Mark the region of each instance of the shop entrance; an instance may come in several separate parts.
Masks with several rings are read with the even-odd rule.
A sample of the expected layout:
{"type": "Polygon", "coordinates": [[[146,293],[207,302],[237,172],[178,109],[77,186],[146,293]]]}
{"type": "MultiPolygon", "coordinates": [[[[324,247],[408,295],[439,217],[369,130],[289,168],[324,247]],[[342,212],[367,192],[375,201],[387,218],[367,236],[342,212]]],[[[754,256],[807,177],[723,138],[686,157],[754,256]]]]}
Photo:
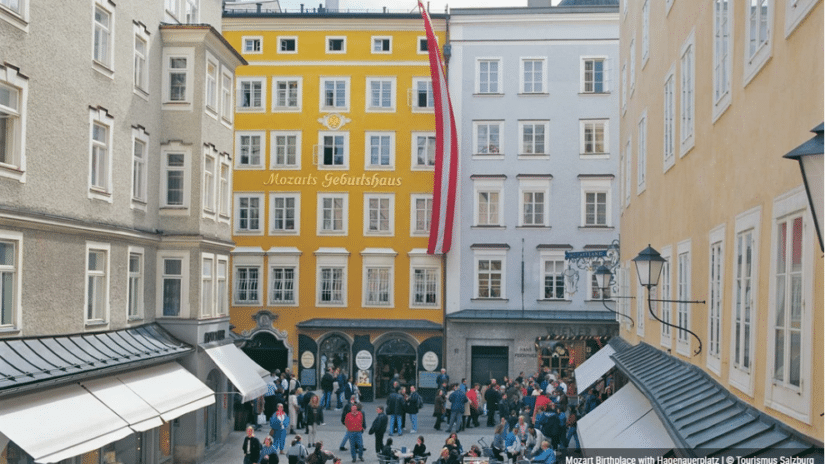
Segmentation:
{"type": "Polygon", "coordinates": [[[547,367],[552,371],[557,372],[562,379],[570,377],[571,373],[570,364],[570,354],[566,345],[560,342],[554,342],[551,346],[546,346],[541,349],[541,368],[547,367]]]}
{"type": "Polygon", "coordinates": [[[350,354],[351,350],[350,343],[343,337],[339,335],[330,335],[320,344],[319,353],[319,379],[328,368],[336,369],[340,369],[348,375],[350,374],[350,354]]]}
{"type": "Polygon", "coordinates": [[[473,384],[478,383],[482,385],[488,382],[491,378],[496,378],[498,382],[501,382],[504,376],[510,375],[509,370],[509,358],[508,347],[484,346],[472,346],[471,371],[471,380],[473,384]]]}
{"type": "Polygon", "coordinates": [[[393,380],[396,376],[401,386],[409,387],[411,385],[416,385],[417,357],[415,348],[408,342],[401,338],[392,338],[381,345],[376,352],[376,397],[383,398],[388,396],[393,380]]]}
{"type": "Polygon", "coordinates": [[[288,365],[288,351],[283,342],[279,340],[270,332],[263,331],[256,333],[246,345],[243,350],[251,359],[271,373],[277,370],[284,371],[288,365]]]}

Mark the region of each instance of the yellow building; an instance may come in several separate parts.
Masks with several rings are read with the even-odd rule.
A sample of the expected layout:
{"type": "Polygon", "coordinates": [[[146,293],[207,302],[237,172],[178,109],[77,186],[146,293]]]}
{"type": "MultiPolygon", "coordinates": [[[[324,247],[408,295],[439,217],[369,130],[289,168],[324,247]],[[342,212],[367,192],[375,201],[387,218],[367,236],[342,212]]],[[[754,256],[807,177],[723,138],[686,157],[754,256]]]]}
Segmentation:
{"type": "MultiPolygon", "coordinates": [[[[442,257],[426,255],[432,199],[435,132],[432,91],[423,22],[419,14],[310,12],[282,13],[227,10],[224,15],[224,36],[250,64],[238,69],[235,122],[237,152],[234,175],[234,238],[231,319],[236,331],[251,339],[245,351],[269,370],[293,368],[304,386],[318,387],[324,368],[340,368],[358,381],[363,397],[383,396],[391,377],[398,373],[403,384],[419,384],[426,388],[442,362],[443,294],[442,257]]],[[[440,43],[445,43],[445,16],[434,18],[440,43]]]]}
{"type": "MultiPolygon", "coordinates": [[[[619,301],[620,310],[634,319],[634,326],[623,317],[621,335],[638,353],[645,350],[665,365],[695,373],[683,396],[670,398],[671,404],[705,404],[703,411],[683,414],[660,402],[666,428],[678,448],[724,447],[740,433],[732,448],[757,440],[753,448],[766,446],[767,429],[781,437],[790,434],[803,442],[820,444],[823,436],[823,258],[798,165],[782,156],[813,136],[810,131],[823,121],[823,6],[821,0],[687,1],[625,0],[621,7],[621,225],[621,248],[626,259],[621,280],[623,294],[637,297],[619,301]],[[698,336],[660,323],[649,314],[647,290],[640,286],[631,258],[650,245],[667,260],[652,298],[663,300],[700,300],[704,303],[652,302],[657,317],[691,331],[698,336]],[[733,403],[755,408],[746,414],[759,422],[733,422],[708,401],[704,384],[733,403]],[[687,426],[682,415],[695,421],[687,426]]],[[[646,383],[643,375],[633,379],[655,406],[661,399],[661,382],[671,374],[661,371],[658,380],[646,383]]],[[[615,358],[623,369],[633,364],[626,353],[615,358]]],[[[645,361],[656,371],[652,356],[645,361]]]]}

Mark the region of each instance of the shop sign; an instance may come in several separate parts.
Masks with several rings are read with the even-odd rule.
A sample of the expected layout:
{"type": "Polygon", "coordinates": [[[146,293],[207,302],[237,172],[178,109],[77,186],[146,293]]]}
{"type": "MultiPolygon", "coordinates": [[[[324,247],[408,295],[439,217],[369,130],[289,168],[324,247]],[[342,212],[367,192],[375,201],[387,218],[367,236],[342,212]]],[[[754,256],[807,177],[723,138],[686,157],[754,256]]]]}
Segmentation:
{"type": "Polygon", "coordinates": [[[422,357],[422,366],[426,371],[431,372],[437,368],[438,364],[438,355],[431,351],[427,351],[429,352],[424,353],[422,357]]]}
{"type": "Polygon", "coordinates": [[[359,370],[367,370],[371,368],[373,361],[372,355],[369,351],[365,350],[361,350],[356,354],[355,359],[355,363],[359,370]]]}
{"type": "Polygon", "coordinates": [[[402,177],[393,177],[378,173],[368,174],[354,175],[347,173],[327,173],[321,178],[311,173],[304,175],[291,176],[273,172],[269,176],[263,183],[266,186],[319,186],[323,188],[350,186],[361,186],[374,188],[381,187],[400,187],[402,184],[402,177]]]}
{"type": "Polygon", "coordinates": [[[313,366],[315,361],[314,354],[310,351],[306,351],[302,354],[301,359],[301,364],[305,369],[309,369],[313,366]]]}
{"type": "Polygon", "coordinates": [[[598,337],[611,336],[616,334],[617,329],[611,327],[601,326],[584,326],[562,325],[547,326],[547,336],[564,338],[575,337],[598,337]]]}

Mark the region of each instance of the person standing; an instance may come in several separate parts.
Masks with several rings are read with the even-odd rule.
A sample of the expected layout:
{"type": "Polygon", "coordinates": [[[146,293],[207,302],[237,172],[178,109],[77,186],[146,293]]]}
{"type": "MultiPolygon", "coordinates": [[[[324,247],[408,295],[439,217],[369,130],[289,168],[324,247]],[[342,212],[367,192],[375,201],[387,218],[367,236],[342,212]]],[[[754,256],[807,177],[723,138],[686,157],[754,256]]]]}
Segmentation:
{"type": "Polygon", "coordinates": [[[441,430],[440,427],[443,421],[446,410],[445,409],[445,393],[442,389],[438,389],[434,403],[433,416],[436,417],[436,422],[434,428],[439,431],[441,430]]]}
{"type": "Polygon", "coordinates": [[[333,387],[334,378],[332,374],[332,368],[328,368],[326,373],[323,376],[321,380],[321,386],[323,393],[323,398],[321,404],[325,409],[330,410],[331,408],[331,403],[333,387]]]}
{"type": "Polygon", "coordinates": [[[406,401],[406,413],[410,414],[411,428],[410,433],[417,433],[418,425],[418,412],[423,406],[423,399],[417,391],[415,385],[410,385],[410,394],[406,401]]]}
{"type": "Polygon", "coordinates": [[[300,435],[296,435],[292,442],[287,454],[289,464],[297,464],[305,462],[305,461],[309,454],[307,449],[302,443],[302,438],[300,435]]]}
{"type": "Polygon", "coordinates": [[[449,375],[447,375],[445,368],[442,368],[439,374],[436,379],[437,386],[442,389],[446,392],[448,391],[449,381],[449,375]]]}
{"type": "Polygon", "coordinates": [[[455,425],[455,432],[459,432],[461,428],[465,404],[467,400],[466,396],[459,388],[458,384],[452,384],[452,392],[449,397],[449,400],[451,404],[450,418],[447,430],[449,434],[453,429],[453,425],[455,425]]]}
{"type": "Polygon", "coordinates": [[[278,454],[277,450],[273,445],[272,437],[266,436],[264,440],[259,459],[258,464],[278,464],[279,462],[278,454]]]}
{"type": "Polygon", "coordinates": [[[384,411],[384,406],[379,406],[376,408],[377,416],[374,420],[368,433],[371,435],[375,434],[375,449],[376,453],[380,453],[384,445],[383,441],[388,425],[388,417],[384,411]]]}
{"type": "Polygon", "coordinates": [[[287,432],[290,422],[290,418],[284,410],[283,403],[278,403],[276,411],[270,419],[270,426],[272,430],[270,434],[273,435],[274,447],[279,450],[280,454],[284,454],[285,443],[287,432]]]}
{"type": "MultiPolygon", "coordinates": [[[[470,405],[470,419],[473,427],[479,427],[480,403],[480,385],[476,382],[467,394],[468,401],[470,405]]],[[[469,423],[467,425],[469,428],[469,423]]]]}
{"type": "MultiPolygon", "coordinates": [[[[344,407],[342,411],[341,418],[341,424],[345,426],[345,421],[347,416],[356,406],[354,395],[344,407]]],[[[346,444],[350,439],[350,435],[349,432],[345,432],[345,434],[339,446],[339,451],[347,451],[346,444]]]]}
{"type": "MultiPolygon", "coordinates": [[[[347,375],[339,368],[337,371],[337,375],[336,380],[338,383],[338,390],[336,391],[337,397],[337,404],[336,409],[340,411],[343,407],[345,400],[344,392],[347,380],[347,375]]],[[[349,398],[348,396],[345,398],[349,398]]]]}
{"type": "Polygon", "coordinates": [[[289,409],[290,423],[290,434],[295,434],[294,428],[299,428],[300,425],[298,421],[298,412],[300,409],[298,398],[301,393],[302,395],[302,391],[299,387],[297,390],[290,391],[288,398],[289,409]]]}
{"type": "Polygon", "coordinates": [[[494,425],[495,412],[497,411],[498,407],[498,403],[501,398],[500,394],[495,383],[495,379],[492,379],[490,385],[485,393],[485,398],[487,405],[487,427],[493,427],[494,425]]]}
{"type": "Polygon", "coordinates": [[[389,436],[393,436],[396,430],[397,430],[399,436],[403,435],[401,416],[403,414],[404,406],[404,401],[402,395],[397,391],[392,391],[388,397],[386,405],[387,406],[386,411],[389,417],[389,436]]]}
{"type": "Polygon", "coordinates": [[[364,417],[360,410],[360,405],[355,405],[347,415],[345,421],[346,430],[350,435],[350,450],[353,462],[356,462],[356,457],[363,462],[363,443],[364,417]]]}
{"type": "Polygon", "coordinates": [[[244,464],[256,464],[259,460],[262,447],[260,441],[254,436],[254,429],[251,425],[246,428],[246,436],[243,443],[242,449],[244,452],[244,464]]]}

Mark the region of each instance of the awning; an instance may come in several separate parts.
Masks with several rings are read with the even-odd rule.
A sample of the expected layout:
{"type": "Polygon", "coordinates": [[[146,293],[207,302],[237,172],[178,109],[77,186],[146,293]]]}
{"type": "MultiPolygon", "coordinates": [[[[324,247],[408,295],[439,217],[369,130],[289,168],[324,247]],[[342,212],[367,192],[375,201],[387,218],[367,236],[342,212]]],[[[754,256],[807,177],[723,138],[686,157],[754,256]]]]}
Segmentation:
{"type": "Polygon", "coordinates": [[[0,401],[0,431],[34,458],[38,463],[51,463],[94,450],[130,435],[133,431],[125,421],[103,403],[78,384],[74,384],[0,401]]]}
{"type": "MultiPolygon", "coordinates": [[[[218,367],[227,377],[234,386],[238,389],[242,396],[242,401],[245,402],[255,399],[263,395],[267,392],[267,386],[261,376],[261,367],[233,344],[229,343],[218,347],[209,348],[205,350],[218,367]]],[[[268,376],[268,372],[263,372],[268,376]]]]}
{"type": "Polygon", "coordinates": [[[585,456],[598,454],[598,449],[639,449],[660,450],[664,453],[676,447],[674,442],[665,430],[664,426],[648,400],[632,383],[628,383],[603,403],[578,421],[577,429],[583,452],[585,456]]]}
{"type": "Polygon", "coordinates": [[[90,393],[128,423],[131,429],[140,432],[161,426],[163,422],[160,418],[159,413],[125,384],[117,376],[113,376],[86,381],[82,381],[81,385],[87,389],[90,393]]]}
{"type": "Polygon", "coordinates": [[[168,363],[137,371],[119,374],[118,378],[139,397],[157,411],[163,421],[169,421],[189,412],[211,405],[215,402],[214,392],[194,376],[177,363],[168,363]]]}
{"type": "Polygon", "coordinates": [[[606,345],[575,369],[576,388],[579,394],[584,394],[590,388],[606,373],[616,365],[610,357],[610,356],[616,352],[611,345],[606,345]]]}

